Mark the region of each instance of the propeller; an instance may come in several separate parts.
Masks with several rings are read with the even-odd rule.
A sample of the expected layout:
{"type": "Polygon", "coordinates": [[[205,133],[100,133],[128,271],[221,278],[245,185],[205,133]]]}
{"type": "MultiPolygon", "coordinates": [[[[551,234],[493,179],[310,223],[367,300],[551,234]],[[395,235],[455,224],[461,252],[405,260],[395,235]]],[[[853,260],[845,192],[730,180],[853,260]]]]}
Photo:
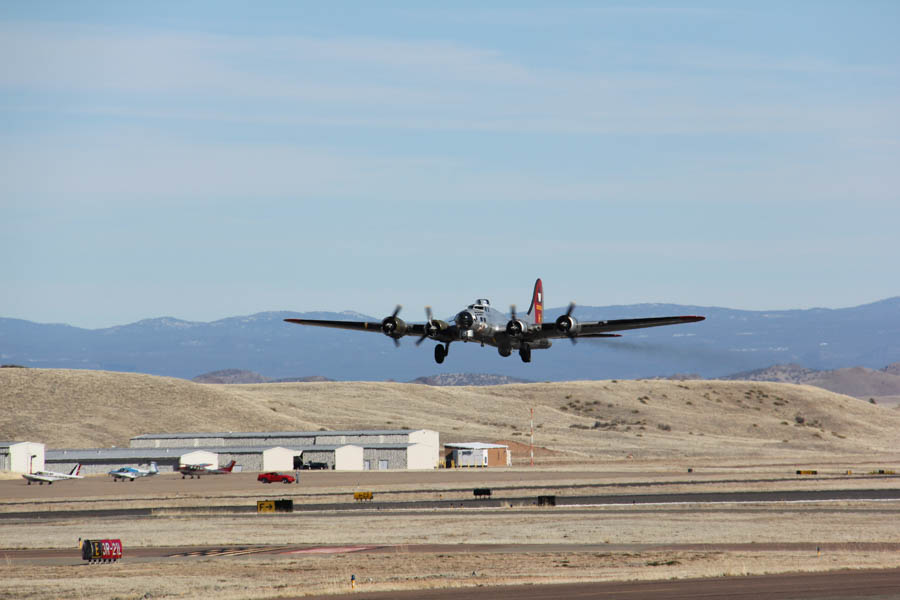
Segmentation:
{"type": "Polygon", "coordinates": [[[513,303],[510,307],[511,318],[507,325],[506,330],[507,334],[514,337],[520,336],[523,332],[523,325],[517,318],[516,307],[513,303]]]}
{"type": "Polygon", "coordinates": [[[424,340],[434,334],[438,329],[436,325],[434,324],[432,310],[430,306],[426,306],[425,310],[427,321],[424,327],[424,333],[415,343],[416,346],[420,345],[424,340]]]}

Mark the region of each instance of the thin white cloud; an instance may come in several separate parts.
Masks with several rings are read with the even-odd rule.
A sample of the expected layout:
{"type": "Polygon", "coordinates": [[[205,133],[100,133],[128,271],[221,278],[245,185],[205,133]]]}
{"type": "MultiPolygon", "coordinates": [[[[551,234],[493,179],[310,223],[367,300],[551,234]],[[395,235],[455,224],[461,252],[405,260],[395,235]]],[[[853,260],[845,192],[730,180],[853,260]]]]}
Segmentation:
{"type": "MultiPolygon", "coordinates": [[[[869,136],[896,124],[893,98],[850,106],[819,97],[795,97],[785,82],[755,77],[743,71],[752,66],[767,66],[765,57],[709,55],[690,48],[683,57],[656,48],[652,56],[696,66],[704,61],[731,74],[632,70],[613,61],[600,60],[589,71],[529,66],[495,51],[444,42],[401,42],[381,39],[223,36],[126,31],[95,27],[63,27],[27,23],[0,26],[0,52],[12,58],[0,72],[0,85],[7,89],[70,94],[64,103],[54,96],[47,109],[122,116],[256,123],[311,124],[445,131],[580,134],[675,134],[843,131],[861,135],[857,125],[870,121],[869,136]]],[[[780,68],[838,68],[813,62],[780,68]]],[[[34,109],[33,105],[8,105],[8,110],[34,109]]]]}

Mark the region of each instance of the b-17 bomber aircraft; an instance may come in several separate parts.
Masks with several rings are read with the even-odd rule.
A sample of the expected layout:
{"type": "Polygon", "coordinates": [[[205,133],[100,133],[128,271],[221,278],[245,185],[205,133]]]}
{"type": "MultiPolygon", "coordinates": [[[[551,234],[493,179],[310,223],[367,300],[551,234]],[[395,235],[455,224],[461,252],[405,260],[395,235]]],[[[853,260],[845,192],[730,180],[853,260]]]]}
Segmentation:
{"type": "Polygon", "coordinates": [[[501,356],[507,357],[517,350],[523,363],[530,363],[532,350],[550,348],[554,338],[569,338],[573,343],[580,338],[610,338],[622,336],[610,332],[704,321],[704,316],[677,316],[580,322],[572,315],[576,303],[570,303],[565,314],[548,324],[543,321],[544,296],[541,279],[536,279],[530,308],[524,316],[518,315],[513,304],[509,316],[491,307],[489,300],[480,298],[455,315],[452,323],[434,319],[430,307],[425,308],[427,322],[420,324],[407,323],[398,316],[401,309],[399,304],[393,313],[379,322],[303,319],[288,318],[284,321],[302,325],[379,332],[393,339],[395,345],[403,336],[417,336],[416,346],[429,339],[439,342],[434,349],[434,360],[439,364],[444,362],[452,342],[472,342],[496,347],[501,356]]]}

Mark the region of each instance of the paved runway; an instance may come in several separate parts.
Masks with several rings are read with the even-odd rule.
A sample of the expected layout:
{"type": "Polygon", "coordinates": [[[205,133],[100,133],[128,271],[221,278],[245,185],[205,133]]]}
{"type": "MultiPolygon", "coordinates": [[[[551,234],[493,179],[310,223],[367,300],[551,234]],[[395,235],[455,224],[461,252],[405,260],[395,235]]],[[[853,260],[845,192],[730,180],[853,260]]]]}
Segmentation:
{"type": "Polygon", "coordinates": [[[802,573],[706,579],[690,579],[655,581],[588,583],[487,587],[472,587],[451,589],[379,592],[368,593],[361,589],[349,595],[305,596],[302,600],[337,600],[351,597],[357,600],[586,600],[657,600],[661,599],[674,600],[806,600],[847,600],[854,599],[883,600],[900,598],[900,569],[868,571],[846,571],[815,573],[802,573]]]}
{"type": "MultiPolygon", "coordinates": [[[[870,489],[866,490],[804,490],[678,493],[670,494],[634,494],[579,496],[552,496],[556,507],[569,507],[611,505],[746,503],[778,503],[850,500],[900,500],[900,489],[870,489]]],[[[538,495],[485,499],[425,500],[388,502],[354,502],[318,503],[294,502],[294,512],[350,510],[355,511],[498,508],[539,506],[538,495]]],[[[0,512],[0,520],[58,519],[63,518],[146,517],[166,514],[167,508],[95,508],[67,511],[35,510],[0,512]]],[[[256,513],[255,503],[247,502],[242,504],[214,506],[177,507],[179,514],[194,512],[205,514],[214,513],[256,513]]],[[[545,510],[553,510],[552,506],[544,506],[545,510]]],[[[275,493],[268,496],[278,497],[282,495],[275,493]]]]}
{"type": "Polygon", "coordinates": [[[256,481],[256,473],[235,473],[230,475],[206,476],[199,479],[182,479],[179,474],[166,473],[153,477],[117,483],[107,476],[90,476],[80,480],[60,481],[50,485],[27,485],[23,479],[0,479],[0,496],[6,503],[67,502],[75,498],[91,498],[99,502],[107,498],[199,493],[216,495],[233,493],[284,494],[302,494],[306,497],[335,498],[348,495],[330,491],[336,488],[364,489],[368,486],[397,486],[398,490],[414,490],[418,493],[448,493],[470,491],[475,487],[489,486],[497,493],[507,494],[526,489],[559,489],[586,495],[595,490],[613,495],[624,488],[736,484],[744,486],[758,484],[769,488],[778,487],[779,482],[815,482],[870,481],[890,479],[900,481],[900,476],[830,475],[795,477],[787,466],[783,477],[746,477],[735,480],[734,473],[711,470],[692,474],[649,471],[636,472],[521,470],[458,470],[365,472],[302,471],[300,485],[263,484],[256,481]]]}

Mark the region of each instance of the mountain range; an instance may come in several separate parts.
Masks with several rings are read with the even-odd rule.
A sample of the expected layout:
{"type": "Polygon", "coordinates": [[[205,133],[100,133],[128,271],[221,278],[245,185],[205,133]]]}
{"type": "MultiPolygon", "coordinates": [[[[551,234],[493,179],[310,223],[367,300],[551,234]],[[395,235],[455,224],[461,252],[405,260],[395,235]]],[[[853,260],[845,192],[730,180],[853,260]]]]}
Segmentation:
{"type": "MultiPolygon", "coordinates": [[[[624,332],[623,338],[580,341],[577,345],[558,339],[551,350],[535,352],[531,364],[523,364],[516,355],[502,359],[494,349],[460,343],[453,344],[444,365],[434,364],[430,341],[417,348],[408,338],[397,349],[383,334],[303,327],[284,323],[283,318],[354,319],[377,320],[381,318],[351,313],[317,312],[266,312],[208,322],[190,322],[167,317],[148,319],[125,325],[99,329],[86,329],[60,324],[41,324],[18,319],[0,318],[0,362],[33,367],[87,369],[146,373],[188,379],[225,368],[255,371],[268,380],[301,379],[312,376],[338,380],[409,381],[422,377],[460,373],[492,373],[520,380],[541,381],[650,378],[690,372],[709,379],[781,364],[795,364],[807,369],[830,370],[851,366],[879,369],[900,361],[900,296],[852,308],[749,311],[710,307],[658,304],[575,308],[574,316],[583,321],[688,314],[705,315],[705,322],[624,332]]],[[[545,320],[552,320],[566,309],[545,309],[545,320]]]]}

